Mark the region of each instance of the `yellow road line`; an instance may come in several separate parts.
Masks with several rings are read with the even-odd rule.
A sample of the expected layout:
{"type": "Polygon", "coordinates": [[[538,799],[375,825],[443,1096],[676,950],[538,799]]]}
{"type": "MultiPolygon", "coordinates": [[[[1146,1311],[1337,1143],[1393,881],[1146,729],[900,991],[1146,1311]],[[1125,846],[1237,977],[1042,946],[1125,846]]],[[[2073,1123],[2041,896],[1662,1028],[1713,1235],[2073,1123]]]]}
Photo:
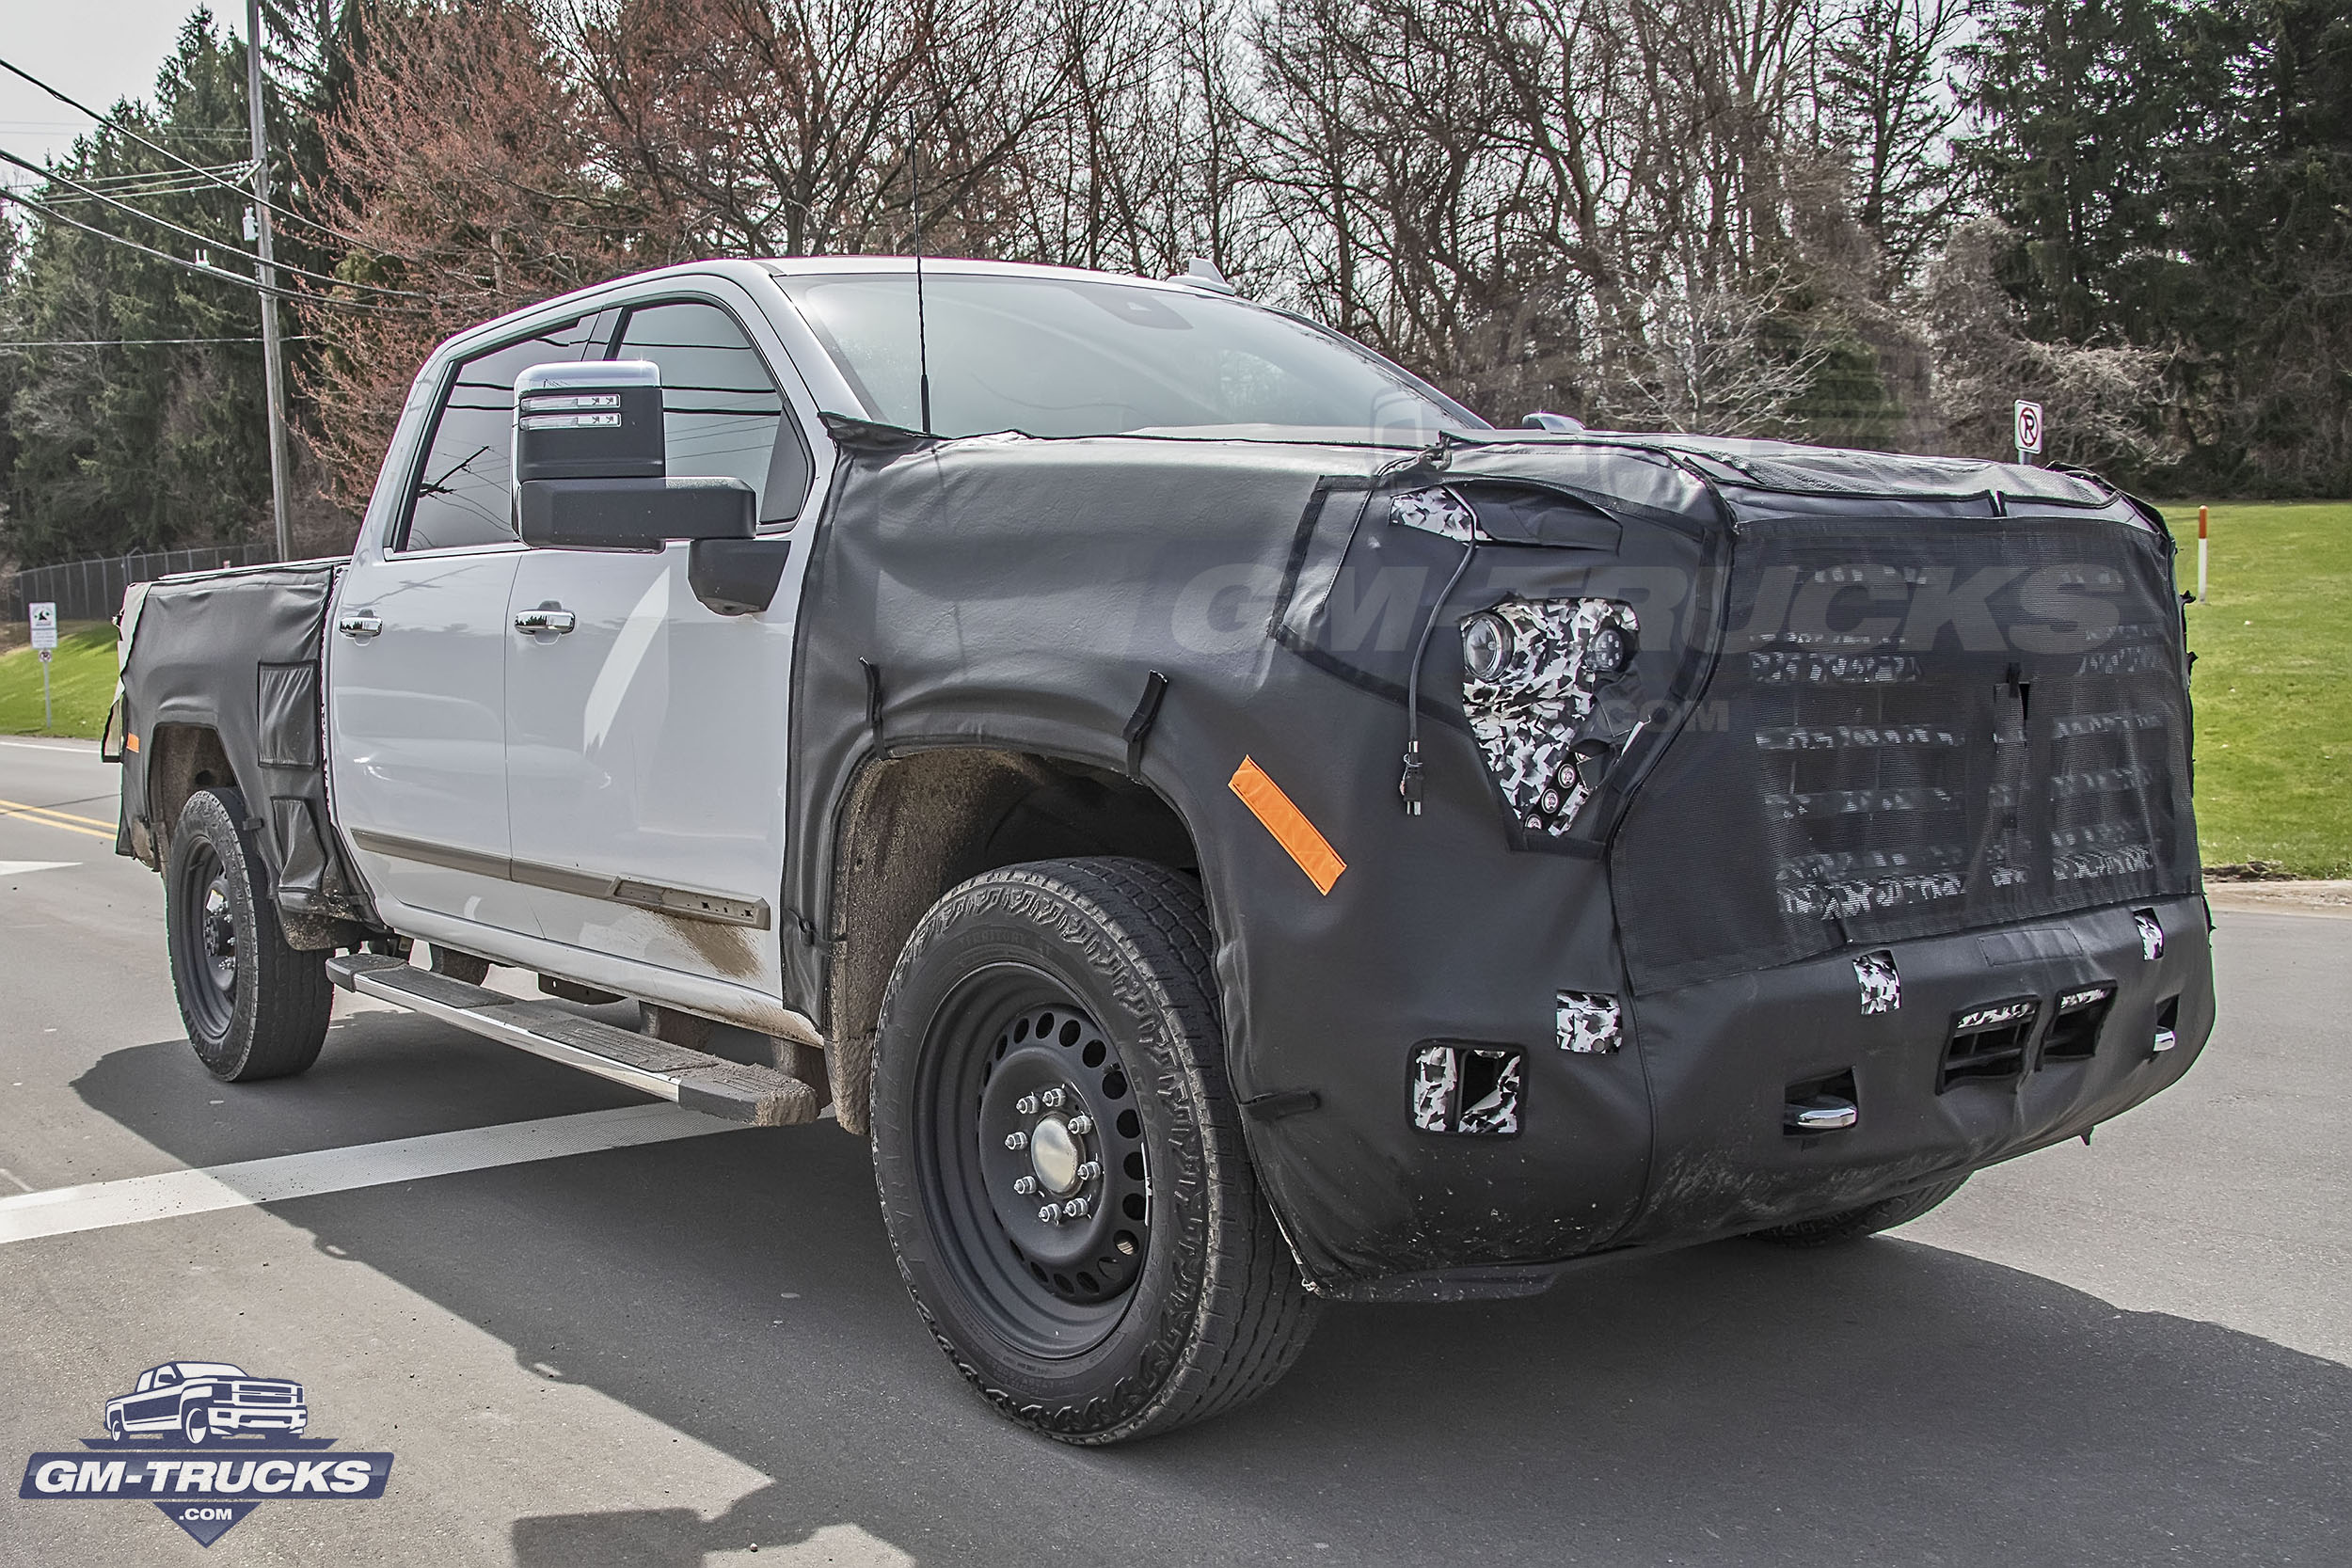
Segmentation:
{"type": "Polygon", "coordinates": [[[11,801],[0,800],[0,816],[13,816],[49,827],[111,841],[117,836],[115,828],[99,820],[11,801]]]}

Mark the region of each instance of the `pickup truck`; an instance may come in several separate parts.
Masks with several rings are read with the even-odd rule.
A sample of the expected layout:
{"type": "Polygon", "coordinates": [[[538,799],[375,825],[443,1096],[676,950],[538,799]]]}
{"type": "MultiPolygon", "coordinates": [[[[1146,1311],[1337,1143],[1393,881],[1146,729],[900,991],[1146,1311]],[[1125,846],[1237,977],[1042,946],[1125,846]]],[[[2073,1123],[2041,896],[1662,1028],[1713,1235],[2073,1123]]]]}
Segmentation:
{"type": "Polygon", "coordinates": [[[104,1417],[109,1434],[118,1441],[131,1433],[177,1433],[190,1445],[200,1445],[211,1436],[245,1433],[300,1435],[309,1422],[302,1386],[287,1380],[254,1378],[232,1364],[182,1361],[163,1364],[141,1372],[133,1392],[108,1401],[104,1417]]]}
{"type": "Polygon", "coordinates": [[[1241,298],[1207,267],[1168,281],[1023,265],[877,258],[693,263],[559,297],[452,338],[416,378],[350,558],[166,578],[125,598],[119,847],[165,876],[170,964],[193,1047],[227,1081],[298,1073],[315,1059],[338,984],[708,1113],[769,1126],[833,1118],[870,1145],[889,1237],[916,1307],[969,1382],[1009,1417],[1067,1441],[1101,1445],[1168,1430],[1253,1398],[1293,1363],[1323,1300],[1469,1300],[1535,1292],[1583,1261],[1748,1234],[1814,1246],[1917,1217],[1982,1167],[2090,1131],[2181,1077],[2210,1033],[2215,1005],[2192,810],[2185,635],[2163,517],[2092,476],[2032,467],[1584,428],[1552,414],[1506,430],[1316,323],[1241,298]]]}

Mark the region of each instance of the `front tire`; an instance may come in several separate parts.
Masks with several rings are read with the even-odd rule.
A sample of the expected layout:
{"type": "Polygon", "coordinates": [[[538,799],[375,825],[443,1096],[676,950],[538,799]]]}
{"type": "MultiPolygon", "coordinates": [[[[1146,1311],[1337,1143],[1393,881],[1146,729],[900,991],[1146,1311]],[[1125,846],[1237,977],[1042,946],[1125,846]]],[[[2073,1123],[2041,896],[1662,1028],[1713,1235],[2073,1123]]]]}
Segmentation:
{"type": "Polygon", "coordinates": [[[1838,1212],[1754,1232],[1756,1238],[1800,1248],[1822,1247],[1851,1243],[1919,1218],[1956,1193],[1969,1178],[1964,1176],[1838,1212]]]}
{"type": "Polygon", "coordinates": [[[987,873],[950,891],[919,924],[898,959],[880,1011],[874,1088],[874,1154],[884,1216],[903,1279],[936,1339],[973,1386],[1005,1415],[1066,1442],[1099,1446],[1159,1433],[1230,1410],[1267,1390],[1297,1357],[1316,1314],[1255,1181],[1226,1073],[1206,913],[1195,884],[1166,867],[1126,859],[1044,861],[987,873]]]}
{"type": "Polygon", "coordinates": [[[183,1408],[182,1418],[182,1432],[184,1441],[191,1446],[201,1446],[212,1433],[209,1419],[209,1407],[199,1402],[183,1408]]]}
{"type": "Polygon", "coordinates": [[[235,789],[215,787],[192,794],[181,814],[166,865],[167,929],[175,990],[190,1042],[209,1071],[223,1081],[245,1082],[298,1074],[313,1064],[323,1044],[333,999],[323,953],[296,951],[285,942],[268,890],[269,872],[247,828],[242,797],[235,789]]]}

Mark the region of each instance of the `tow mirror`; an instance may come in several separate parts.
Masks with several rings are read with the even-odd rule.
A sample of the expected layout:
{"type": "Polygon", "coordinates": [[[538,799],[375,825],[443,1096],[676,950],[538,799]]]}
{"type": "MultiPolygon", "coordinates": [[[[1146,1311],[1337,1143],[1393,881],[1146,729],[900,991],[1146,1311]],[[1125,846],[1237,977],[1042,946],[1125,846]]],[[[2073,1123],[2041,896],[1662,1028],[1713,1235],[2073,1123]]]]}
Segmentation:
{"type": "Polygon", "coordinates": [[[649,360],[550,363],[527,369],[516,377],[513,462],[516,531],[532,547],[601,551],[659,552],[668,541],[692,541],[689,581],[705,605],[722,614],[758,613],[771,604],[789,548],[788,541],[755,539],[757,492],[738,478],[667,476],[660,369],[649,360]]]}

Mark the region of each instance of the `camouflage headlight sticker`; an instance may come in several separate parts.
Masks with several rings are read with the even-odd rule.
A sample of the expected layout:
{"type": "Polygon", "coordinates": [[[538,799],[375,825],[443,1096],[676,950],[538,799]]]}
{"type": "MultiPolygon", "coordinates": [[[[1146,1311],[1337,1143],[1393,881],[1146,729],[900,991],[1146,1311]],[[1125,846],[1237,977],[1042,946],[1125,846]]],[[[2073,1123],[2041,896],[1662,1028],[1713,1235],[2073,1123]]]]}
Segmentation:
{"type": "Polygon", "coordinates": [[[2134,918],[2141,942],[2143,960],[2153,962],[2162,958],[2166,944],[2165,934],[2153,909],[2134,911],[2134,918]]]}
{"type": "Polygon", "coordinates": [[[1615,599],[1583,598],[1540,601],[1508,600],[1464,621],[1466,639],[1481,617],[1501,622],[1507,635],[1497,638],[1486,627],[1478,662],[1494,673],[1486,677],[1466,672],[1462,689],[1465,714],[1488,767],[1517,819],[1528,830],[1556,835],[1566,832],[1592,791],[1578,771],[1572,749],[1577,728],[1592,711],[1598,690],[1626,668],[1634,654],[1639,623],[1630,606],[1615,599]]]}

